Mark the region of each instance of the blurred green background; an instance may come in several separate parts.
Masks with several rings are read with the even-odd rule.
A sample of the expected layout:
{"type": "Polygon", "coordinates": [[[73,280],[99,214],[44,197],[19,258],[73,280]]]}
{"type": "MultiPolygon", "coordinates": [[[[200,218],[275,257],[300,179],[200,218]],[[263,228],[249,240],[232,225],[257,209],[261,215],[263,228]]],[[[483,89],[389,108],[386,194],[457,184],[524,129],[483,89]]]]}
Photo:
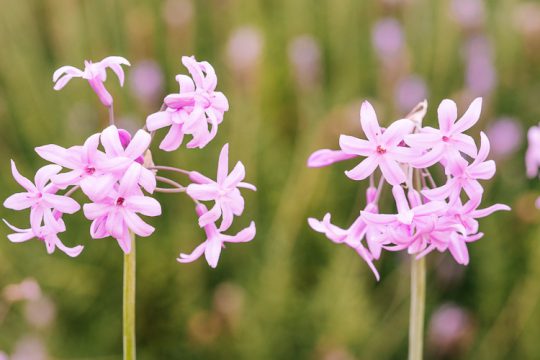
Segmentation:
{"type": "MultiPolygon", "coordinates": [[[[220,147],[229,141],[231,161],[241,160],[247,167],[247,180],[257,185],[257,193],[245,192],[246,210],[231,231],[237,231],[254,219],[258,230],[254,242],[227,247],[216,270],[211,270],[203,259],[185,266],[174,261],[180,251],[189,253],[205,236],[197,225],[192,202],[184,196],[157,196],[165,211],[161,218],[148,220],[158,229],[150,238],[138,239],[137,320],[138,352],[140,359],[404,359],[407,353],[409,258],[387,252],[377,264],[383,278],[378,284],[367,266],[351,249],[337,246],[307,227],[306,217],[332,212],[335,224],[348,227],[362,206],[366,184],[351,181],[342,173],[353,165],[349,162],[322,169],[305,168],[308,155],[319,147],[336,148],[339,134],[361,135],[358,119],[359,102],[368,98],[374,105],[383,124],[404,115],[425,96],[431,105],[425,123],[434,126],[437,105],[444,97],[455,99],[461,114],[476,95],[484,98],[482,119],[470,133],[477,139],[480,130],[487,130],[498,167],[497,177],[486,185],[485,206],[499,201],[513,206],[513,213],[498,213],[480,222],[485,238],[470,245],[471,263],[467,268],[455,264],[449,254],[429,255],[426,326],[426,359],[540,359],[540,212],[533,207],[540,181],[525,179],[523,158],[527,128],[540,120],[540,2],[509,0],[486,1],[376,0],[200,0],[136,1],[88,0],[0,0],[0,169],[0,199],[19,189],[10,176],[9,159],[16,159],[21,172],[28,176],[45,163],[32,150],[48,142],[70,147],[105,126],[108,116],[84,80],[72,80],[61,93],[53,91],[52,72],[62,65],[82,66],[84,59],[96,60],[116,54],[131,60],[124,89],[115,80],[107,82],[121,126],[133,130],[143,125],[146,115],[158,110],[165,94],[178,91],[174,75],[186,72],[179,61],[183,54],[211,61],[218,74],[218,89],[227,95],[231,107],[216,139],[202,151],[180,149],[173,153],[154,152],[156,163],[174,165],[214,175],[220,147]]],[[[0,227],[0,349],[13,359],[117,359],[121,357],[121,310],[122,254],[114,239],[90,240],[88,222],[79,214],[68,218],[69,231],[61,237],[69,245],[86,244],[84,253],[74,260],[59,252],[47,256],[43,244],[36,241],[15,245],[6,240],[7,227],[0,227]]],[[[21,227],[27,226],[27,215],[0,209],[0,216],[21,227]]]]}

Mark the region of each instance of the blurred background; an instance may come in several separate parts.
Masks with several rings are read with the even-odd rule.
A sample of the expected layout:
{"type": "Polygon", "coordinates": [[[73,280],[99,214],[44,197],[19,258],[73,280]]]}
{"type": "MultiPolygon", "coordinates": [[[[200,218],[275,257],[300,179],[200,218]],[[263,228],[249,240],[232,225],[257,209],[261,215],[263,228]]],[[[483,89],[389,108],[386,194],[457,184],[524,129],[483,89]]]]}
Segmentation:
{"type": "MultiPolygon", "coordinates": [[[[247,210],[231,229],[233,233],[255,219],[259,233],[252,243],[227,247],[216,270],[211,270],[203,259],[183,266],[175,261],[180,251],[189,253],[205,236],[197,225],[192,202],[184,196],[157,196],[164,208],[164,216],[149,221],[158,229],[150,238],[138,239],[137,318],[138,352],[140,359],[402,359],[406,357],[409,292],[409,258],[388,252],[377,264],[383,278],[377,283],[366,264],[349,248],[336,246],[307,226],[306,218],[332,212],[334,223],[347,228],[363,206],[366,183],[353,182],[342,174],[354,164],[347,162],[323,169],[309,169],[304,165],[309,154],[319,148],[337,148],[339,133],[361,136],[358,114],[362,99],[373,103],[383,124],[406,114],[419,101],[427,97],[430,105],[425,124],[436,125],[436,106],[446,97],[456,100],[461,114],[475,96],[484,97],[483,117],[470,133],[478,140],[479,130],[485,130],[492,141],[492,156],[498,164],[497,177],[486,186],[485,206],[499,201],[513,206],[514,212],[496,214],[480,221],[485,238],[470,245],[471,261],[468,267],[457,266],[449,254],[433,254],[428,257],[426,333],[426,359],[538,359],[540,355],[540,213],[533,204],[540,191],[539,179],[526,180],[523,158],[527,128],[540,121],[540,2],[511,0],[484,1],[480,0],[275,0],[133,0],[0,0],[0,170],[0,199],[20,189],[10,176],[9,158],[16,160],[21,172],[28,176],[45,163],[33,151],[34,147],[52,142],[67,147],[78,143],[107,124],[107,114],[85,81],[75,80],[59,93],[52,90],[52,71],[65,64],[82,67],[84,59],[97,60],[116,54],[131,60],[124,89],[115,80],[108,82],[120,125],[131,131],[142,126],[147,115],[159,109],[164,94],[178,91],[174,75],[186,72],[179,61],[183,54],[211,61],[218,74],[218,89],[226,94],[231,105],[216,139],[201,152],[183,148],[173,153],[154,152],[156,163],[173,165],[214,175],[220,147],[229,141],[231,161],[241,160],[247,167],[247,180],[257,185],[257,193],[245,192],[247,210]]],[[[114,240],[90,240],[88,223],[80,213],[67,218],[69,230],[61,237],[67,245],[86,244],[83,254],[74,260],[59,252],[49,255],[37,240],[15,246],[6,239],[7,227],[0,229],[0,359],[119,359],[121,355],[121,314],[122,252],[114,240]]],[[[0,209],[0,216],[21,227],[27,226],[27,214],[0,209]]]]}

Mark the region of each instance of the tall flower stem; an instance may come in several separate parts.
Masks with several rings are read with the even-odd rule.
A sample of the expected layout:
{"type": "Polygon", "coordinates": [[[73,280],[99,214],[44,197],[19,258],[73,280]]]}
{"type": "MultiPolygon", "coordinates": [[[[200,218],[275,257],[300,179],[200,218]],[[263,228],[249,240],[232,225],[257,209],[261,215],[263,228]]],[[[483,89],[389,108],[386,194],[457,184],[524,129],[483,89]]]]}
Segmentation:
{"type": "Polygon", "coordinates": [[[426,276],[425,256],[417,260],[414,254],[411,259],[411,299],[410,308],[409,331],[409,360],[421,360],[423,357],[423,335],[425,308],[426,276]]]}
{"type": "Polygon", "coordinates": [[[136,359],[136,346],[135,323],[135,307],[136,273],[136,258],[135,235],[130,232],[131,238],[131,249],[130,253],[124,255],[123,295],[123,360],[132,360],[136,359]]]}

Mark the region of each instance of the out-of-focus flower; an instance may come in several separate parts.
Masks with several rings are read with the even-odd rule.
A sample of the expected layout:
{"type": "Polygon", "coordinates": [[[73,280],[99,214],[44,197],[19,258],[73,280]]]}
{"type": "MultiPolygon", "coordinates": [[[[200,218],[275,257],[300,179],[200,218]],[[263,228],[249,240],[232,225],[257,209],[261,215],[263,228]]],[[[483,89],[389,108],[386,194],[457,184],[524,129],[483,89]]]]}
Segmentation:
{"type": "Polygon", "coordinates": [[[413,129],[414,125],[411,120],[405,119],[396,121],[383,131],[380,127],[374,110],[370,103],[366,101],[362,104],[360,115],[361,125],[368,140],[359,139],[351,136],[341,135],[339,142],[342,151],[348,154],[354,154],[367,157],[361,163],[351,170],[346,172],[346,175],[353,180],[362,180],[368,177],[379,167],[382,172],[385,179],[392,185],[397,185],[405,181],[405,174],[398,164],[401,162],[405,163],[413,159],[414,154],[412,150],[400,145],[405,135],[410,133],[413,129]]]}
{"type": "Polygon", "coordinates": [[[0,360],[9,360],[8,356],[5,352],[1,351],[0,352],[0,360]]]}
{"type": "Polygon", "coordinates": [[[56,315],[56,308],[53,302],[49,298],[45,297],[40,297],[40,298],[30,301],[26,303],[24,312],[27,322],[33,326],[38,329],[42,329],[50,325],[53,321],[56,315]]]}
{"type": "Polygon", "coordinates": [[[163,4],[162,12],[164,20],[169,26],[174,27],[181,27],[187,24],[193,17],[194,10],[192,1],[188,0],[166,0],[163,4]]]}
{"type": "Polygon", "coordinates": [[[208,224],[216,222],[222,216],[222,222],[219,230],[224,231],[228,229],[232,223],[234,215],[239,216],[242,214],[244,207],[244,200],[238,188],[245,188],[256,191],[256,187],[251,184],[242,182],[245,176],[245,169],[243,164],[239,160],[229,175],[228,170],[228,144],[225,144],[221,151],[218,164],[217,177],[217,181],[212,180],[199,173],[192,174],[191,179],[197,183],[191,184],[187,187],[187,194],[196,200],[203,201],[215,201],[214,207],[199,218],[199,225],[203,227],[208,224]]]}
{"type": "Polygon", "coordinates": [[[39,338],[32,335],[28,335],[19,340],[16,344],[14,350],[11,355],[10,360],[47,360],[48,356],[47,355],[45,344],[39,338]]]}
{"type": "Polygon", "coordinates": [[[223,316],[229,326],[234,328],[240,318],[244,305],[244,292],[243,288],[232,283],[221,283],[216,289],[214,296],[214,308],[219,314],[223,316]]]}
{"type": "Polygon", "coordinates": [[[153,104],[160,96],[163,90],[163,74],[159,66],[155,61],[149,60],[145,60],[138,63],[134,64],[132,71],[130,73],[130,89],[139,101],[153,104]]]}
{"type": "Polygon", "coordinates": [[[396,87],[395,92],[395,98],[396,104],[398,108],[401,112],[405,112],[412,108],[421,101],[427,97],[427,87],[424,81],[420,76],[415,75],[411,75],[405,77],[399,81],[396,87]]]}
{"type": "Polygon", "coordinates": [[[121,65],[130,65],[129,61],[123,57],[115,56],[110,56],[96,63],[92,63],[91,61],[85,61],[85,68],[83,71],[72,66],[64,66],[56,70],[53,75],[53,80],[55,83],[54,90],[61,90],[73,77],[80,77],[86,79],[94,91],[98,96],[104,106],[109,107],[113,104],[113,99],[111,95],[107,90],[104,85],[107,76],[106,69],[109,68],[117,75],[121,86],[123,86],[124,80],[124,72],[121,65]]]}
{"type": "Polygon", "coordinates": [[[436,309],[431,318],[429,323],[428,334],[428,342],[434,354],[445,355],[459,355],[473,340],[474,324],[470,314],[464,309],[454,304],[449,303],[443,305],[436,309]]]}
{"type": "Polygon", "coordinates": [[[3,291],[3,295],[4,299],[8,302],[12,302],[32,300],[36,300],[40,298],[42,294],[41,289],[37,281],[31,278],[26,278],[21,283],[8,285],[3,291]]]}
{"type": "Polygon", "coordinates": [[[491,139],[492,145],[492,152],[495,158],[500,158],[507,157],[516,152],[522,143],[523,133],[523,129],[520,123],[515,119],[507,117],[503,117],[492,122],[486,131],[487,136],[491,139]]]}
{"type": "Polygon", "coordinates": [[[393,18],[384,18],[375,23],[372,32],[372,43],[377,54],[382,60],[386,60],[394,58],[400,54],[404,46],[404,37],[402,28],[399,22],[393,18]]]}
{"type": "Polygon", "coordinates": [[[263,36],[258,28],[251,26],[243,26],[234,30],[228,41],[226,49],[226,57],[228,66],[237,74],[244,76],[252,72],[257,66],[262,54],[264,42],[263,36]]]}
{"type": "MultiPolygon", "coordinates": [[[[204,229],[207,237],[206,241],[196,247],[191,254],[187,254],[181,253],[177,261],[181,263],[188,263],[194,261],[204,254],[209,265],[213,268],[217,266],[222,249],[227,242],[231,243],[250,242],[254,237],[256,232],[255,223],[251,222],[250,226],[233,236],[221,234],[214,223],[210,223],[204,226],[204,229]]],[[[195,208],[199,218],[209,211],[207,209],[204,205],[200,204],[195,208]]]]}
{"type": "Polygon", "coordinates": [[[527,176],[531,178],[536,176],[538,173],[538,169],[540,166],[540,126],[532,126],[528,131],[528,146],[527,151],[525,156],[525,160],[527,172],[527,176]]]}
{"type": "Polygon", "coordinates": [[[301,35],[291,40],[288,47],[288,53],[289,61],[293,68],[293,73],[300,88],[305,89],[309,89],[316,85],[320,78],[321,66],[321,51],[316,39],[310,35],[301,35]]]}
{"type": "Polygon", "coordinates": [[[484,24],[485,8],[483,0],[452,0],[451,7],[453,18],[457,21],[459,25],[466,29],[476,28],[484,24]]]}
{"type": "Polygon", "coordinates": [[[497,80],[496,71],[493,62],[493,54],[492,47],[488,39],[482,35],[478,35],[468,40],[465,50],[466,72],[466,86],[471,91],[474,96],[485,96],[490,94],[497,84],[497,80]]]}

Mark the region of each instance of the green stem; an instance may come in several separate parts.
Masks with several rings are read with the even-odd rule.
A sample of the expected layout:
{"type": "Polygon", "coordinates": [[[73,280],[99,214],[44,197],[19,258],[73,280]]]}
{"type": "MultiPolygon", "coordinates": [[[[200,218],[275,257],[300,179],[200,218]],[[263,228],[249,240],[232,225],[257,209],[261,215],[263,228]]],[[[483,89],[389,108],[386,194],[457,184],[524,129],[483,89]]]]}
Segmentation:
{"type": "Polygon", "coordinates": [[[425,256],[417,260],[413,254],[411,261],[411,298],[410,309],[409,332],[409,360],[421,360],[423,355],[423,331],[424,323],[425,303],[426,281],[426,273],[425,256]]]}
{"type": "Polygon", "coordinates": [[[136,360],[136,346],[135,323],[135,300],[136,278],[136,260],[135,237],[134,233],[130,233],[131,237],[131,249],[130,253],[124,255],[124,266],[123,289],[123,360],[136,360]]]}

